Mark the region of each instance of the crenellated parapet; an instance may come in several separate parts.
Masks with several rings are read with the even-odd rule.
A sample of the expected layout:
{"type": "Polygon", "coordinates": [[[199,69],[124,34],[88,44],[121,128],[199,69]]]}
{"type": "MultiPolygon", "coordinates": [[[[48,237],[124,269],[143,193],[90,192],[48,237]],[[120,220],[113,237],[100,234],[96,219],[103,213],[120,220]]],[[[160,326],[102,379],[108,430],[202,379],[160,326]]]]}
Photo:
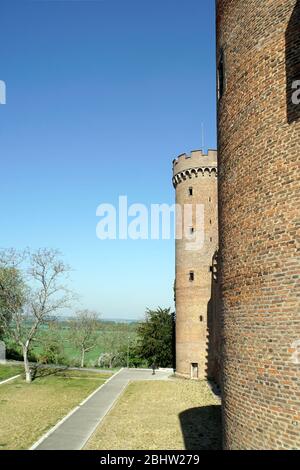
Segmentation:
{"type": "Polygon", "coordinates": [[[190,179],[194,177],[202,177],[206,176],[213,177],[217,177],[217,168],[215,167],[199,167],[195,168],[192,168],[181,172],[176,174],[172,179],[173,184],[174,188],[176,188],[178,184],[188,179],[190,179]]]}
{"type": "Polygon", "coordinates": [[[184,154],[180,155],[177,159],[173,160],[173,177],[172,181],[175,188],[180,183],[188,179],[207,176],[212,177],[217,177],[217,150],[208,150],[208,154],[204,154],[201,150],[197,150],[192,152],[189,154],[184,154]]]}

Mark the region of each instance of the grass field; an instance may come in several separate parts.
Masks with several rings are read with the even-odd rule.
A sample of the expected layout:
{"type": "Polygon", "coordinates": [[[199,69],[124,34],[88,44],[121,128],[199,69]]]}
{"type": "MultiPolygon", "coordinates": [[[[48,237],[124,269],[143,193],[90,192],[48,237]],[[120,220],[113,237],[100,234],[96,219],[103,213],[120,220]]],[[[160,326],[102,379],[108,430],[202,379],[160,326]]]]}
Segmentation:
{"type": "MultiPolygon", "coordinates": [[[[72,365],[78,365],[79,367],[80,361],[80,352],[77,350],[69,343],[67,338],[63,339],[64,343],[64,355],[67,361],[72,365]]],[[[91,351],[86,353],[85,358],[85,367],[94,367],[99,357],[106,349],[102,346],[98,346],[91,351]]],[[[43,349],[41,346],[38,345],[32,348],[32,352],[38,356],[42,353],[43,349]]]]}
{"type": "Polygon", "coordinates": [[[9,364],[5,365],[0,364],[0,381],[2,381],[14,376],[15,376],[23,372],[23,367],[19,365],[13,365],[9,364]]]}
{"type": "Polygon", "coordinates": [[[20,378],[8,384],[0,385],[0,449],[27,449],[40,437],[93,391],[106,381],[110,375],[84,371],[58,371],[44,369],[42,374],[36,378],[32,384],[28,385],[20,378]]]}
{"type": "MultiPolygon", "coordinates": [[[[97,363],[99,356],[105,352],[110,352],[113,344],[120,344],[127,348],[127,338],[130,337],[130,342],[133,344],[137,335],[136,330],[136,324],[121,324],[117,323],[107,324],[104,323],[99,331],[99,338],[98,345],[90,351],[85,354],[85,366],[90,367],[94,367],[97,363]]],[[[67,326],[61,325],[60,332],[62,342],[64,346],[64,355],[68,363],[72,365],[79,365],[80,359],[80,351],[76,350],[71,343],[69,336],[69,331],[67,326]]],[[[32,353],[39,355],[42,353],[43,349],[42,345],[36,344],[32,349],[32,353]]],[[[40,330],[40,336],[42,337],[44,331],[47,331],[47,326],[40,330]]]]}
{"type": "Polygon", "coordinates": [[[192,450],[212,450],[221,449],[221,416],[219,399],[214,396],[206,382],[194,382],[176,379],[168,381],[142,382],[134,382],[130,384],[113,409],[107,416],[86,445],[86,449],[99,450],[192,450]]]}

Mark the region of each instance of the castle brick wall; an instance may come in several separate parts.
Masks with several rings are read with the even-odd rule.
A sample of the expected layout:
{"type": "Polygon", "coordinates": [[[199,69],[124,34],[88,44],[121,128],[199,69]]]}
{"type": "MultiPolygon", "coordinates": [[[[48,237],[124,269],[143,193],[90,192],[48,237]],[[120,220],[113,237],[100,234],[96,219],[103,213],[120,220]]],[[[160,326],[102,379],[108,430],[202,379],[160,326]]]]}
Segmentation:
{"type": "MultiPolygon", "coordinates": [[[[208,370],[208,345],[210,333],[208,326],[208,316],[212,300],[212,274],[211,269],[213,256],[218,245],[217,198],[217,151],[209,151],[206,156],[200,151],[194,151],[189,156],[184,154],[173,161],[173,183],[176,189],[176,203],[182,208],[186,205],[192,205],[194,216],[196,204],[202,205],[204,209],[204,227],[200,227],[204,232],[204,243],[201,248],[194,250],[187,250],[187,237],[176,240],[176,279],[175,284],[176,306],[176,373],[185,377],[191,377],[192,364],[197,364],[198,374],[198,379],[206,377],[208,370]],[[191,271],[194,275],[194,281],[188,278],[191,271]],[[188,192],[192,188],[192,195],[188,192]]],[[[196,236],[197,227],[194,226],[196,236]]]]}
{"type": "Polygon", "coordinates": [[[300,79],[300,0],[217,0],[217,58],[219,73],[219,92],[223,93],[219,100],[218,119],[219,211],[220,243],[220,273],[223,349],[222,379],[224,442],[225,449],[300,449],[300,283],[299,228],[300,186],[299,171],[300,149],[300,107],[293,103],[291,85],[296,78],[300,79]]]}

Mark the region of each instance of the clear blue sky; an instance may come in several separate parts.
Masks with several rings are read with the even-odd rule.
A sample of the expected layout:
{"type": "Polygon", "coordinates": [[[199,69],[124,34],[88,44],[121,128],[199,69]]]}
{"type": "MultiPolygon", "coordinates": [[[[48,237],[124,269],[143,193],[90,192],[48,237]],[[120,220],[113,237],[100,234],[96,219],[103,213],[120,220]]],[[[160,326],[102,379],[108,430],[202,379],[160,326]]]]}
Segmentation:
{"type": "Polygon", "coordinates": [[[1,196],[0,200],[1,222],[0,247],[51,247],[60,249],[68,263],[73,266],[72,286],[81,296],[81,307],[96,309],[106,317],[142,318],[146,307],[173,306],[174,254],[174,241],[101,241],[96,238],[96,208],[101,202],[116,203],[119,195],[127,195],[130,203],[173,203],[174,191],[171,182],[172,159],[181,153],[201,148],[201,121],[205,126],[205,148],[216,148],[215,115],[215,61],[214,0],[2,0],[0,8],[0,79],[7,83],[7,104],[0,107],[1,196]]]}

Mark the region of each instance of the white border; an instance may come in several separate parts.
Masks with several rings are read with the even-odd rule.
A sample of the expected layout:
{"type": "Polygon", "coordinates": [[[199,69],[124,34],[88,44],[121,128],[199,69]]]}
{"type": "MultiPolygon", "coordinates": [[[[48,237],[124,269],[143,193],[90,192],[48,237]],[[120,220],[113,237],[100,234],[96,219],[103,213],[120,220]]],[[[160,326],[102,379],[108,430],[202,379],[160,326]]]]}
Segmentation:
{"type": "Polygon", "coordinates": [[[13,380],[14,380],[22,375],[23,374],[19,374],[15,376],[14,376],[0,382],[0,385],[7,383],[13,380]]]}

